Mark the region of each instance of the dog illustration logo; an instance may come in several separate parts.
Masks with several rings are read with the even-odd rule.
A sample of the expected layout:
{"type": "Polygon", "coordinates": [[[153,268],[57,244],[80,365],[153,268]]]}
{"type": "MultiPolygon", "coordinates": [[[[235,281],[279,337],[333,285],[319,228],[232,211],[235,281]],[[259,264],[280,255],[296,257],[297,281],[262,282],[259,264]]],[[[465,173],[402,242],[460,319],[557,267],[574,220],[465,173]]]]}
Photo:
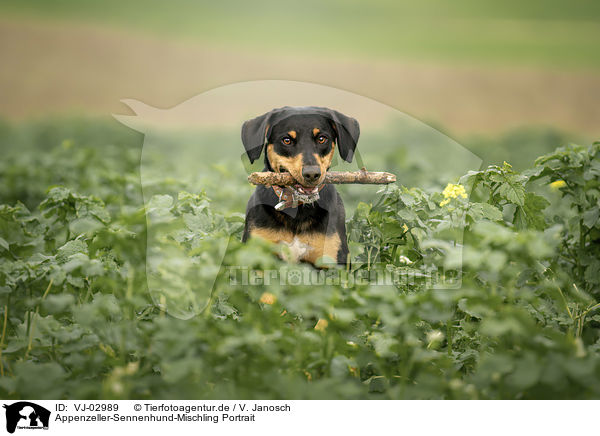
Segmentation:
{"type": "Polygon", "coordinates": [[[6,410],[6,428],[9,433],[14,433],[16,428],[23,429],[48,429],[50,416],[51,412],[43,407],[31,402],[21,401],[8,405],[2,405],[6,410]]]}

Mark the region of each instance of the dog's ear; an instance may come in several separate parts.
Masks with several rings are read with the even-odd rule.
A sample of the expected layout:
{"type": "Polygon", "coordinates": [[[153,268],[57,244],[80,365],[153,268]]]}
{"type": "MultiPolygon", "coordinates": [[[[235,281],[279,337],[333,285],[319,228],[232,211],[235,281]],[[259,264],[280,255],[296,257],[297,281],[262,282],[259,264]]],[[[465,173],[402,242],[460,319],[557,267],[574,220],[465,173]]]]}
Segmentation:
{"type": "Polygon", "coordinates": [[[328,113],[334,125],[338,138],[338,148],[341,158],[348,162],[352,162],[354,154],[360,134],[360,127],[358,121],[339,112],[334,110],[328,109],[328,113]]]}
{"type": "Polygon", "coordinates": [[[252,163],[259,158],[268,136],[269,123],[273,110],[263,115],[247,121],[242,125],[241,134],[241,139],[250,161],[252,163]]]}

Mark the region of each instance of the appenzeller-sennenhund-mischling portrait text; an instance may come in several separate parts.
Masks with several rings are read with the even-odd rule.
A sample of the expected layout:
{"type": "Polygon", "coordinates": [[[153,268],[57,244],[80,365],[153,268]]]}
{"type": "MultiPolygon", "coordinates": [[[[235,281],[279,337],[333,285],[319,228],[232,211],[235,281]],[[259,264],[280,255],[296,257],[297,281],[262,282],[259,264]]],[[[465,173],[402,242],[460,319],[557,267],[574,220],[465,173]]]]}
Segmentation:
{"type": "Polygon", "coordinates": [[[332,164],[336,149],[342,159],[348,162],[352,161],[360,133],[359,123],[354,119],[337,111],[321,107],[282,107],[245,122],[242,127],[241,138],[250,162],[257,160],[264,151],[264,171],[289,172],[296,183],[287,187],[258,185],[247,204],[243,241],[256,237],[287,245],[292,260],[308,262],[318,267],[332,262],[344,266],[350,261],[345,226],[345,210],[341,197],[333,185],[323,183],[327,172],[332,164]]]}

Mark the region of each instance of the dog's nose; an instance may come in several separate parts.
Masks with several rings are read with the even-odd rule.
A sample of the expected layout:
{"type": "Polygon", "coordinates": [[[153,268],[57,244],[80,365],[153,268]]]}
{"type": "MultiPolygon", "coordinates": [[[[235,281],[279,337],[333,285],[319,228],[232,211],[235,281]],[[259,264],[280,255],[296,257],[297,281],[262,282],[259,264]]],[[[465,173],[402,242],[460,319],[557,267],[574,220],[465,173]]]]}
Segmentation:
{"type": "Polygon", "coordinates": [[[320,167],[318,166],[305,166],[302,171],[302,175],[304,179],[307,183],[313,183],[317,181],[321,175],[320,167]]]}

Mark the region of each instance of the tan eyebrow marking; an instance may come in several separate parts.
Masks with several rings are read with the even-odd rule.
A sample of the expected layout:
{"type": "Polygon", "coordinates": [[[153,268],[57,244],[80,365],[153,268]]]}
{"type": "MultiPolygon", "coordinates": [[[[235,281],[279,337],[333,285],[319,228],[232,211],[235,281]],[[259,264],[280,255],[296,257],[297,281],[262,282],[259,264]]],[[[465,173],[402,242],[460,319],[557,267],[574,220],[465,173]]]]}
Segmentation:
{"type": "Polygon", "coordinates": [[[296,139],[297,135],[296,131],[292,130],[288,132],[288,135],[293,138],[296,139]]]}
{"type": "Polygon", "coordinates": [[[319,132],[320,134],[320,129],[318,128],[314,128],[312,132],[313,132],[313,136],[316,136],[319,132]]]}

